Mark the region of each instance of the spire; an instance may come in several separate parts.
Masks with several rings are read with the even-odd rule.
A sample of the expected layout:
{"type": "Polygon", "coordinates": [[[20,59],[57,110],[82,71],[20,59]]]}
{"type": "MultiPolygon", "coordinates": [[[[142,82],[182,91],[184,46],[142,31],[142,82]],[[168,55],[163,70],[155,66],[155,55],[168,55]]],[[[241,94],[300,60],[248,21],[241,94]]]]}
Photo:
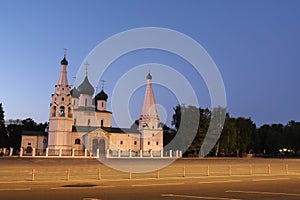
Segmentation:
{"type": "Polygon", "coordinates": [[[147,124],[147,126],[156,124],[155,125],[156,128],[158,126],[157,122],[159,121],[157,112],[156,103],[153,90],[151,81],[152,77],[149,70],[149,72],[148,75],[146,77],[148,81],[147,82],[146,90],[145,92],[144,101],[142,109],[141,118],[143,124],[140,124],[143,126],[147,124]]]}
{"type": "Polygon", "coordinates": [[[66,86],[68,85],[67,74],[66,68],[68,64],[68,61],[66,59],[66,53],[64,53],[64,57],[61,61],[61,68],[60,77],[58,81],[58,85],[66,86]]]}

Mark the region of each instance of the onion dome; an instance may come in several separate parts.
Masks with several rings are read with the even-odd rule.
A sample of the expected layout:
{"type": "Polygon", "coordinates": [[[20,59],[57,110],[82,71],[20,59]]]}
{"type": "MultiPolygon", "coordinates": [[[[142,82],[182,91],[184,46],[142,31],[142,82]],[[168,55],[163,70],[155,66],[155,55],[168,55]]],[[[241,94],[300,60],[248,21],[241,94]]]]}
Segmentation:
{"type": "Polygon", "coordinates": [[[96,102],[98,100],[103,100],[107,101],[108,97],[108,96],[103,90],[102,88],[101,92],[99,92],[95,97],[96,102]]]}
{"type": "Polygon", "coordinates": [[[152,78],[151,73],[150,75],[150,71],[146,77],[147,80],[151,80],[152,78]]]}
{"type": "Polygon", "coordinates": [[[68,60],[67,62],[65,55],[64,57],[61,61],[61,65],[68,65],[68,60]]]}
{"type": "Polygon", "coordinates": [[[79,98],[80,94],[78,90],[77,91],[76,87],[75,87],[70,91],[72,98],[79,98]]]}
{"type": "Polygon", "coordinates": [[[80,94],[86,94],[92,96],[94,93],[94,89],[90,82],[89,81],[87,76],[86,76],[83,82],[78,86],[78,90],[80,94]]]}

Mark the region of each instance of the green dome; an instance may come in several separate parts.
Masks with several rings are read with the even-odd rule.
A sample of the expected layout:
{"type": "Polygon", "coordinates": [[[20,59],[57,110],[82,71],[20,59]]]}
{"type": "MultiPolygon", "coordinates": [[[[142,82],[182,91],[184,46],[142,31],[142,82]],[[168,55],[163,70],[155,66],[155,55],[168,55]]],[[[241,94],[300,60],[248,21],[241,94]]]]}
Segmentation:
{"type": "Polygon", "coordinates": [[[79,98],[80,94],[78,90],[74,87],[74,88],[70,91],[72,98],[79,98]]]}
{"type": "Polygon", "coordinates": [[[68,65],[68,62],[64,56],[63,60],[61,60],[61,65],[68,65]]]}
{"type": "Polygon", "coordinates": [[[95,97],[96,102],[98,100],[105,100],[105,102],[108,98],[108,96],[102,89],[101,92],[99,92],[95,97]]]}
{"type": "Polygon", "coordinates": [[[94,89],[90,82],[89,81],[87,75],[84,80],[81,84],[81,85],[78,86],[78,90],[80,94],[87,94],[92,96],[94,93],[94,89]]]}

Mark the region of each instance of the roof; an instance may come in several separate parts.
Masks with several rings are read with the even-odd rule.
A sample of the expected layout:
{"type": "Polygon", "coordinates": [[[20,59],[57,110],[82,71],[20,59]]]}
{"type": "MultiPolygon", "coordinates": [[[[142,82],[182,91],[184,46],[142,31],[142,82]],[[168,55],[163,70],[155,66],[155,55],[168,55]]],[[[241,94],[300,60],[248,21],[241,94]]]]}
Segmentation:
{"type": "Polygon", "coordinates": [[[87,94],[92,96],[94,93],[94,89],[90,82],[89,81],[87,76],[86,76],[83,82],[78,86],[77,90],[78,90],[80,94],[87,94]]]}
{"type": "Polygon", "coordinates": [[[75,98],[79,98],[80,94],[78,90],[77,90],[75,86],[70,92],[72,97],[75,98]]]}
{"type": "Polygon", "coordinates": [[[113,127],[103,127],[87,126],[73,126],[72,128],[72,132],[90,132],[95,130],[99,128],[100,128],[109,133],[122,133],[126,134],[131,133],[136,134],[140,134],[140,132],[136,129],[125,128],[113,127]]]}
{"type": "Polygon", "coordinates": [[[68,65],[68,60],[67,62],[65,55],[64,57],[61,61],[61,65],[68,65]]]}
{"type": "Polygon", "coordinates": [[[108,132],[113,133],[131,133],[140,134],[140,132],[136,129],[127,128],[111,127],[101,127],[102,129],[108,132]]]}
{"type": "Polygon", "coordinates": [[[108,97],[108,96],[103,90],[102,88],[101,92],[99,92],[95,97],[96,102],[98,100],[103,100],[107,101],[108,97]]]}
{"type": "Polygon", "coordinates": [[[21,135],[34,136],[48,136],[48,133],[41,131],[23,131],[22,130],[21,135]]]}

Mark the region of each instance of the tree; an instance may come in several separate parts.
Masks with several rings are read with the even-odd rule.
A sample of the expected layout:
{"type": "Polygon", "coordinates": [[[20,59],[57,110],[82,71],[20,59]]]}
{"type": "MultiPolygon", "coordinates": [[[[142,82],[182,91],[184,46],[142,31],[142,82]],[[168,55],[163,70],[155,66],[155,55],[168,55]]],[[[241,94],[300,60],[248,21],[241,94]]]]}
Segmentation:
{"type": "Polygon", "coordinates": [[[0,103],[0,148],[8,147],[8,138],[6,129],[5,124],[4,115],[4,111],[2,105],[2,103],[0,103]]]}
{"type": "Polygon", "coordinates": [[[48,123],[46,122],[37,124],[34,120],[30,118],[27,118],[23,120],[18,119],[16,120],[8,120],[9,123],[7,127],[7,131],[9,136],[9,146],[13,148],[15,152],[16,151],[19,150],[21,146],[21,141],[22,137],[21,135],[22,131],[45,131],[45,130],[48,125],[48,123]]]}

